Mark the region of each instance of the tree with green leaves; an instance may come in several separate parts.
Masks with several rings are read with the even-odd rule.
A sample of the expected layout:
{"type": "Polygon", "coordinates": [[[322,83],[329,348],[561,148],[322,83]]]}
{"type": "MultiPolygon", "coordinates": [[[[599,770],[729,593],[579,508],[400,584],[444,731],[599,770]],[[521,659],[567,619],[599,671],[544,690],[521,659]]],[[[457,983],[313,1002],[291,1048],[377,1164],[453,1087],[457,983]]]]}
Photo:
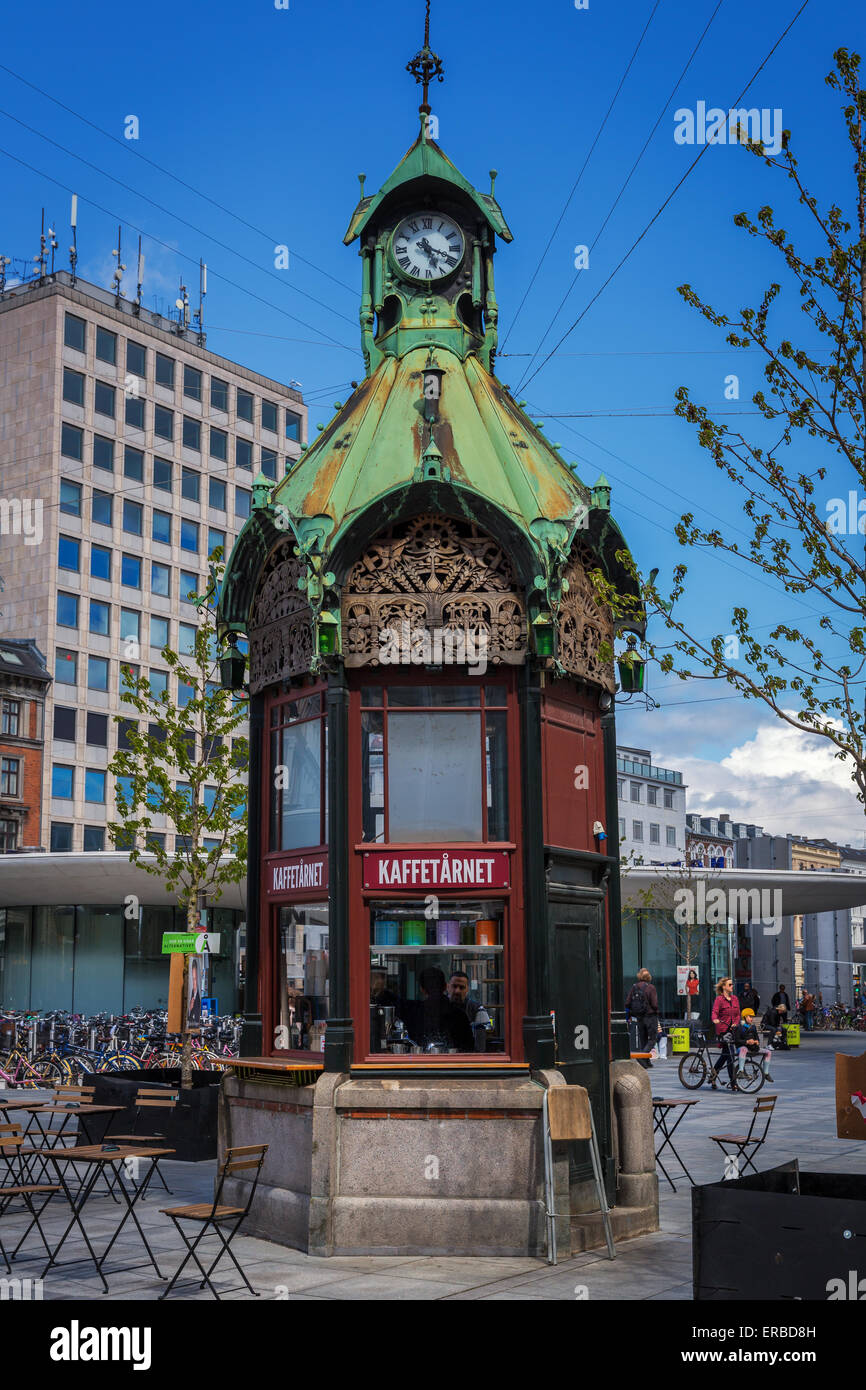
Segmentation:
{"type": "MultiPolygon", "coordinates": [[[[142,716],[143,726],[127,730],[124,748],[119,748],[108,766],[116,780],[116,804],[122,823],[109,825],[109,833],[116,846],[127,850],[132,863],[161,879],[186,911],[187,930],[196,931],[203,899],[218,900],[225,886],[245,879],[247,863],[246,787],[238,775],[248,764],[248,740],[236,734],[247,718],[247,700],[220,686],[215,608],[223,571],[220,552],[215,550],[208,587],[203,595],[193,597],[199,619],[190,651],[179,654],[166,646],[161,655],[178,679],[178,703],[172,703],[165,692],[156,693],[137,667],[123,666],[124,700],[142,716]],[[165,816],[176,832],[173,854],[153,831],[153,815],[165,816]]],[[[184,1010],[182,1085],[191,1086],[191,1041],[184,1010]]],[[[188,958],[184,960],[184,997],[186,1001],[188,958]]]]}
{"type": "Polygon", "coordinates": [[[763,443],[712,419],[707,408],[692,401],[687,387],[678,388],[676,414],[696,427],[698,443],[707,450],[720,473],[741,490],[750,535],[743,545],[720,529],[703,529],[689,512],[674,529],[681,546],[719,551],[745,561],[757,575],[778,585],[781,594],[818,600],[822,610],[815,633],[782,619],[766,637],[759,636],[746,607],[734,607],[730,632],[712,637],[697,632],[678,607],[687,587],[687,565],[675,566],[671,593],[662,594],[654,572],[643,582],[628,555],[621,556],[639,583],[640,595],[628,600],[597,575],[596,587],[623,625],[640,627],[644,614],[663,619],[667,642],[647,645],[663,671],[683,679],[724,679],[747,699],[761,701],[795,730],[827,739],[850,768],[860,801],[866,801],[866,500],[866,452],[866,94],[860,82],[860,56],[839,48],[826,83],[843,97],[842,114],[853,158],[852,179],[840,200],[823,207],[809,191],[785,131],[779,155],[768,155],[760,143],[745,142],[774,175],[782,176],[805,225],[799,250],[770,205],[761,207],[753,219],[741,211],[733,223],[774,250],[783,262],[781,280],[770,283],[758,305],[730,314],[715,310],[689,284],[679,287],[684,300],[727,334],[726,341],[735,349],[760,349],[766,386],[751,398],[768,426],[763,443]],[[808,338],[822,347],[799,347],[776,324],[787,303],[782,281],[809,324],[808,338]]]}

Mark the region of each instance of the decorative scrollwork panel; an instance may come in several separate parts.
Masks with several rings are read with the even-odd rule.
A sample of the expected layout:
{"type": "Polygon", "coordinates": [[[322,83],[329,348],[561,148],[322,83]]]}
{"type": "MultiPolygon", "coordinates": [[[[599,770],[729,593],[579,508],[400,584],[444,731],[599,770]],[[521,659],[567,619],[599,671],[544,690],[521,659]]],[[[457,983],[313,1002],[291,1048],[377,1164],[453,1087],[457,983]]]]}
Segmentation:
{"type": "Polygon", "coordinates": [[[303,571],[297,558],[280,548],[269,562],[253,606],[250,623],[250,692],[256,693],[269,685],[290,679],[309,670],[313,659],[312,614],[305,597],[297,586],[303,571]]]}
{"type": "Polygon", "coordinates": [[[600,649],[604,641],[613,650],[613,624],[611,616],[598,603],[589,573],[590,569],[595,562],[590,553],[581,546],[574,551],[564,572],[564,577],[568,582],[568,591],[563,595],[558,618],[558,660],[563,669],[571,675],[599,685],[613,693],[616,686],[613,660],[601,660],[600,649]]]}

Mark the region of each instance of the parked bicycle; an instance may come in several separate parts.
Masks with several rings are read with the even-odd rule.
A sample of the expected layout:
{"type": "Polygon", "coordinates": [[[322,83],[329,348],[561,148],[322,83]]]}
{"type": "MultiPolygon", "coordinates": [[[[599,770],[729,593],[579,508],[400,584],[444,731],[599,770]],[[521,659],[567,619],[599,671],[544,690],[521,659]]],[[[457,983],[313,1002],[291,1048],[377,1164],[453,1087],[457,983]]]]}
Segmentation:
{"type": "MultiPolygon", "coordinates": [[[[705,1035],[692,1029],[692,1035],[697,1038],[696,1046],[681,1058],[678,1071],[680,1083],[688,1089],[697,1089],[706,1082],[714,1070],[716,1058],[712,1054],[710,1044],[705,1035]]],[[[751,1057],[746,1057],[738,1069],[736,1050],[734,1046],[734,1071],[736,1079],[736,1089],[742,1092],[751,1093],[760,1091],[766,1078],[762,1069],[751,1057]]],[[[722,1068],[718,1074],[718,1083],[730,1090],[730,1083],[723,1075],[728,1069],[722,1068]]]]}

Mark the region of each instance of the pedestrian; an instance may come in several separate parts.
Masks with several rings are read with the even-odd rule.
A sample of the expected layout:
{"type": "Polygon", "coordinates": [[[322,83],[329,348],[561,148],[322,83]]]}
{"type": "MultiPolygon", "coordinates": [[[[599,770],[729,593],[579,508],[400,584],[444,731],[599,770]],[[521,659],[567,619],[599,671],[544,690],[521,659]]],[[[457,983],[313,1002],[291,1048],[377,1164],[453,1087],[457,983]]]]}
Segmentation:
{"type": "Polygon", "coordinates": [[[780,984],[771,1001],[772,1007],[779,1010],[783,1015],[783,1022],[788,1022],[791,1011],[791,1006],[789,997],[787,993],[785,984],[780,984]]]}
{"type": "Polygon", "coordinates": [[[715,1030],[716,1038],[721,1048],[719,1057],[710,1075],[711,1088],[716,1089],[718,1076],[723,1064],[727,1065],[731,1091],[738,1091],[735,1072],[735,1032],[740,1022],[740,1010],[739,1001],[733,993],[733,981],[727,976],[717,982],[717,996],[712,1009],[712,1020],[715,1030]]]}
{"type": "Polygon", "coordinates": [[[764,1035],[765,1045],[774,1050],[787,1050],[787,1044],[782,1026],[783,1016],[778,1009],[771,1006],[764,1014],[761,1025],[764,1035]]]}
{"type": "MultiPolygon", "coordinates": [[[[647,969],[643,968],[638,971],[635,984],[630,989],[625,1005],[627,1016],[635,1020],[637,1031],[637,1052],[650,1052],[656,1044],[658,1032],[659,1014],[659,1006],[657,992],[652,983],[651,973],[647,969]]],[[[638,1059],[647,1070],[653,1065],[649,1058],[638,1059]]]]}
{"type": "Polygon", "coordinates": [[[747,1056],[760,1056],[766,1081],[773,1082],[769,1067],[773,1049],[769,1044],[761,1045],[754,1012],[750,1007],[741,1010],[741,1020],[736,1033],[736,1041],[738,1045],[738,1076],[743,1074],[743,1065],[747,1056]]]}
{"type": "Polygon", "coordinates": [[[801,1010],[803,1017],[806,1031],[812,1031],[816,1004],[815,996],[810,991],[804,991],[801,1004],[801,1010]]]}
{"type": "Polygon", "coordinates": [[[742,1007],[752,1009],[757,1016],[760,1005],[760,997],[751,982],[748,982],[742,994],[742,1007]]]}

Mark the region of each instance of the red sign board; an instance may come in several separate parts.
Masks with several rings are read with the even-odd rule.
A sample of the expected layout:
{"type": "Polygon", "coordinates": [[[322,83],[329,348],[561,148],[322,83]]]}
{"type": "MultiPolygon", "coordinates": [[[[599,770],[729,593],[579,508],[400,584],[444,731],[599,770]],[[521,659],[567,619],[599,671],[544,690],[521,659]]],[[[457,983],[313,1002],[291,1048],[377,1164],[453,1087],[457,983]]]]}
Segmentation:
{"type": "Polygon", "coordinates": [[[482,850],[466,850],[370,851],[363,854],[364,889],[379,890],[487,889],[510,887],[509,856],[506,851],[482,850]]]}
{"type": "Polygon", "coordinates": [[[268,896],[283,895],[297,896],[298,893],[328,888],[328,855],[325,853],[267,861],[265,885],[268,896]]]}

